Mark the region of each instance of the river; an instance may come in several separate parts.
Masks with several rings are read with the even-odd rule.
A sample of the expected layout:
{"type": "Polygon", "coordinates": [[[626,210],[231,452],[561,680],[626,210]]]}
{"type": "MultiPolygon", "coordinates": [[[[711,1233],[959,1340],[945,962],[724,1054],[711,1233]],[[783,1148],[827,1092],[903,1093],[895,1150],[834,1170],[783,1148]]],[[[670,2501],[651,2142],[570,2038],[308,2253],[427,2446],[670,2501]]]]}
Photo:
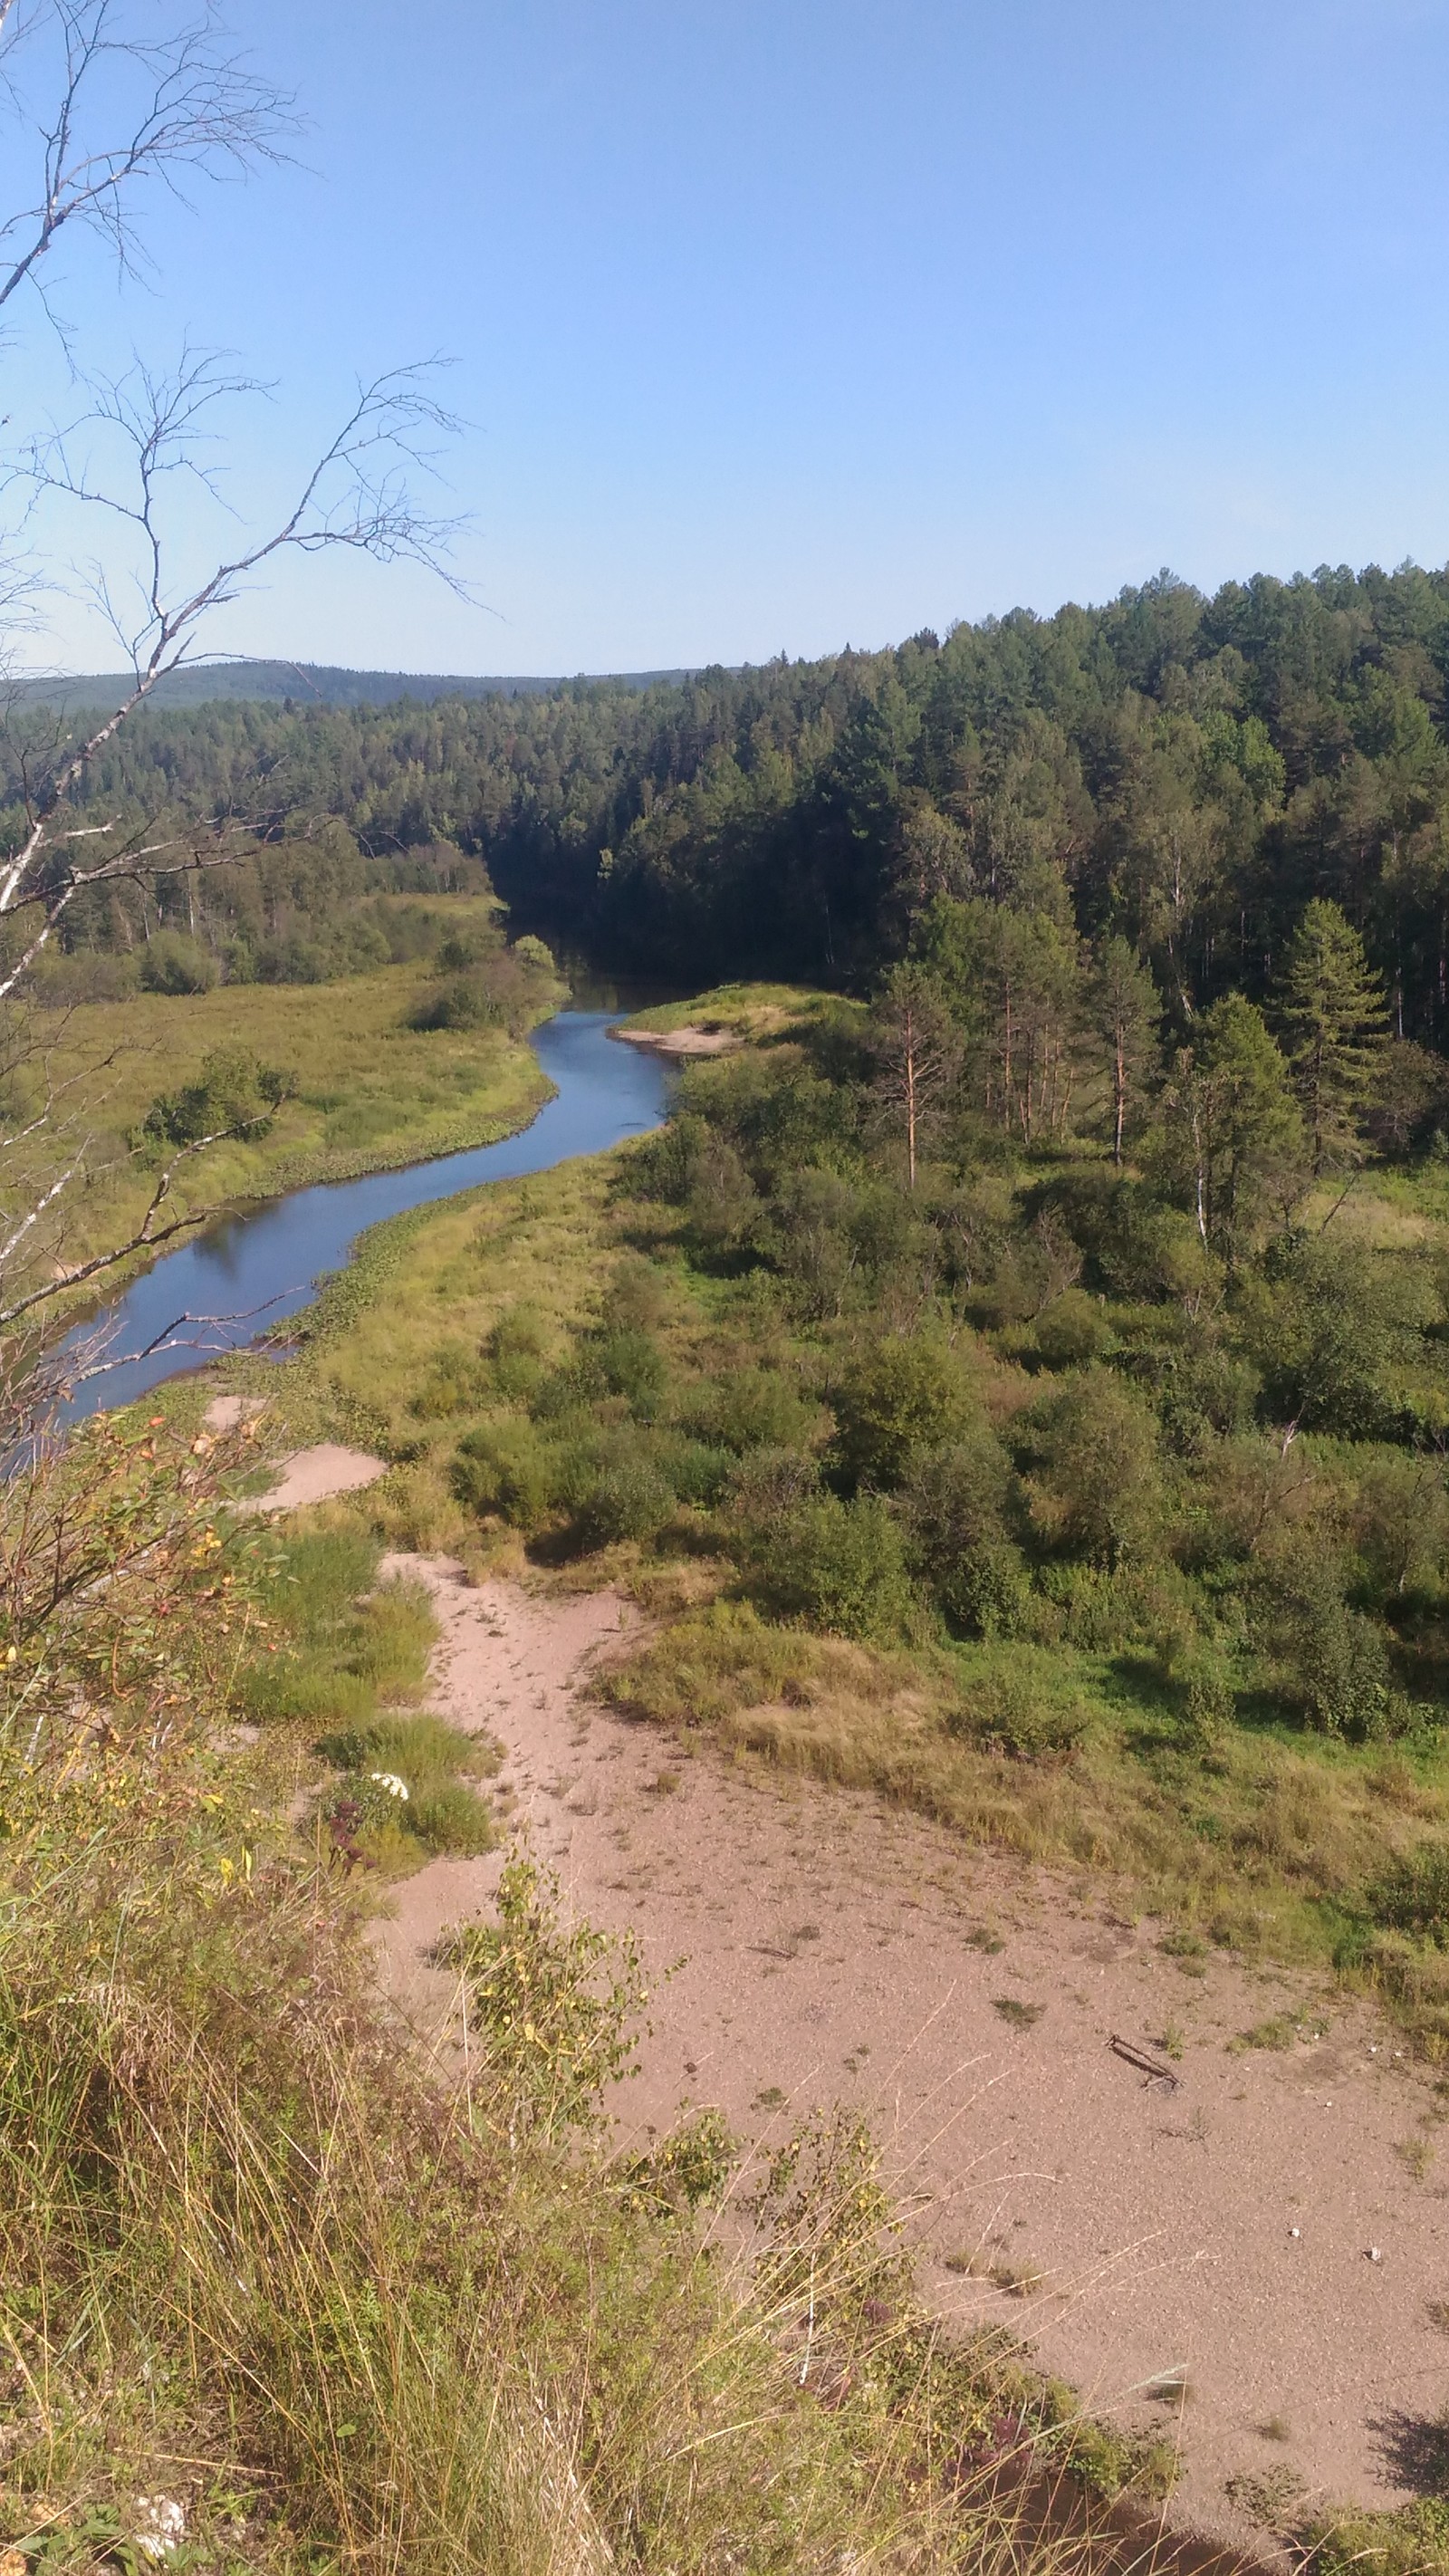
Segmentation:
{"type": "Polygon", "coordinates": [[[307,1188],[228,1216],[157,1261],[117,1298],[67,1336],[66,1351],[104,1340],[108,1364],[78,1387],[62,1412],[65,1422],[133,1401],[150,1387],[254,1341],[313,1300],[320,1280],[344,1266],[359,1235],[385,1219],[486,1183],[542,1171],[575,1157],[597,1154],[661,1124],[665,1111],[667,1070],[656,1054],[608,1038],[621,1013],[571,1008],[541,1025],[530,1040],[556,1091],[527,1127],[497,1142],[393,1170],[307,1188]]]}

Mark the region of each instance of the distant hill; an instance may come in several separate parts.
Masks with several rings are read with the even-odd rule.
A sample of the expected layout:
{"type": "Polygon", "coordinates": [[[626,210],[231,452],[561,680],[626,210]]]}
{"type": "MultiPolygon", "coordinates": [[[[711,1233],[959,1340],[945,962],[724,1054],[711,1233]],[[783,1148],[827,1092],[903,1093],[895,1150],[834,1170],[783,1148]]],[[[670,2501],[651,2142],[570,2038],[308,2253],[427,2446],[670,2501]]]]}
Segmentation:
{"type": "MultiPolygon", "coordinates": [[[[568,676],[488,676],[432,674],[339,668],[270,660],[201,664],[177,672],[158,684],[150,702],[164,707],[193,706],[221,699],[350,706],[392,704],[407,698],[427,702],[447,697],[469,699],[542,695],[575,684],[568,676]]],[[[21,684],[22,699],[66,712],[90,706],[107,707],[119,702],[132,684],[128,674],[41,676],[21,684]]],[[[580,685],[602,680],[634,691],[690,677],[683,669],[577,677],[580,685]]]]}

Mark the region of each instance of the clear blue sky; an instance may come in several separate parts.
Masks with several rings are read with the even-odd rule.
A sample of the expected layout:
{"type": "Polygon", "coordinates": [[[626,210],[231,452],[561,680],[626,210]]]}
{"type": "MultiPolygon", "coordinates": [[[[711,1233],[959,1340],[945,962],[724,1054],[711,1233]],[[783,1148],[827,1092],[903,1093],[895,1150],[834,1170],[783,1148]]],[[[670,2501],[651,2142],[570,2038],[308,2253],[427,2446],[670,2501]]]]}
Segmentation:
{"type": "MultiPolygon", "coordinates": [[[[879,644],[957,617],[1108,595],[1166,564],[1207,587],[1232,573],[1449,556],[1449,0],[729,0],[249,0],[238,14],[257,57],[298,90],[311,121],[301,166],[155,214],[160,287],[122,299],[99,264],[70,261],[70,305],[97,335],[166,352],[182,328],[232,348],[280,388],[247,462],[260,505],[343,401],[354,372],[441,350],[455,359],[448,396],[475,424],[449,468],[459,501],[476,515],[466,565],[491,613],[458,605],[413,574],[301,563],[230,619],[218,642],[319,660],[460,671],[615,670],[879,644]]],[[[53,650],[93,664],[105,649],[72,620],[53,650]]]]}

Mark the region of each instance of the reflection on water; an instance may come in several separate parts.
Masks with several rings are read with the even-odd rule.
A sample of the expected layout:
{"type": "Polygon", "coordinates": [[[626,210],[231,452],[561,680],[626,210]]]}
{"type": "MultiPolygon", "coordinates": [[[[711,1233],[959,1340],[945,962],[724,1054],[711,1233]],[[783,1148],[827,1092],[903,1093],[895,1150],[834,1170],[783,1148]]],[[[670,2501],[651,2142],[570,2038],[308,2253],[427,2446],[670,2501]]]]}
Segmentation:
{"type": "Polygon", "coordinates": [[[343,1266],[358,1235],[384,1219],[483,1183],[540,1171],[577,1156],[595,1154],[662,1123],[667,1073],[656,1055],[609,1039],[607,1032],[620,1013],[602,1008],[566,1010],[534,1032],[532,1043],[557,1092],[525,1130],[491,1145],[351,1181],[319,1185],[226,1219],[155,1264],[99,1315],[72,1331],[65,1348],[78,1348],[103,1333],[114,1364],[79,1388],[62,1416],[66,1421],[133,1400],[148,1388],[226,1351],[244,1347],[310,1302],[321,1277],[343,1266]]]}

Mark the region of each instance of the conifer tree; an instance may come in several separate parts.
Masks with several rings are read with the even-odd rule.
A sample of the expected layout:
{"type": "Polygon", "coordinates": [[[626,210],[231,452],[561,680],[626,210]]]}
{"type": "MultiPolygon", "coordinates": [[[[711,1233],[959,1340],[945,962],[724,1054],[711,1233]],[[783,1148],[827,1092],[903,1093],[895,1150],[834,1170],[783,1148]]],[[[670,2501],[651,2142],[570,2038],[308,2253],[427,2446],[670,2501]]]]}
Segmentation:
{"type": "Polygon", "coordinates": [[[1094,1015],[1099,1033],[1109,1052],[1113,1099],[1113,1148],[1115,1164],[1122,1165],[1126,1121],[1144,1073],[1155,1056],[1163,1006],[1152,978],[1124,938],[1109,938],[1101,949],[1092,995],[1094,1015]]]}
{"type": "Polygon", "coordinates": [[[1362,940],[1336,904],[1319,899],[1308,904],[1288,949],[1279,998],[1294,1079],[1310,1140],[1312,1172],[1316,1178],[1328,1164],[1352,1160],[1358,1148],[1360,1119],[1372,1088],[1377,1057],[1386,1035],[1388,1015],[1382,987],[1366,961],[1362,940]]]}

